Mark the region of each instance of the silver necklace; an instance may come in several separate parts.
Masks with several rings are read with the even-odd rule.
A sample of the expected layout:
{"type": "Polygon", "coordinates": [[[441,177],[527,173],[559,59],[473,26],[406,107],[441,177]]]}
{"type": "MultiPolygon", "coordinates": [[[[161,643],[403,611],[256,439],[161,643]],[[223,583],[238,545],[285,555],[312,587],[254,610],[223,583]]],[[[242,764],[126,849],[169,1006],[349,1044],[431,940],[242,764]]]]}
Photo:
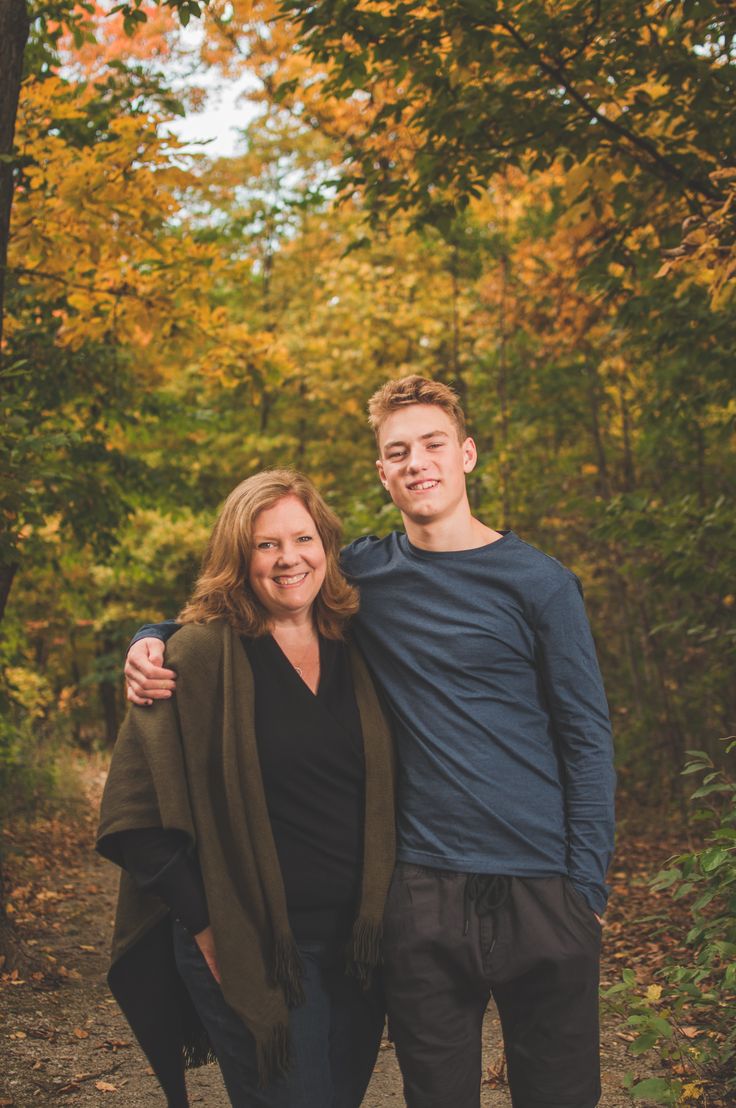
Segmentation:
{"type": "Polygon", "coordinates": [[[303,679],[308,656],[314,645],[314,640],[309,645],[309,646],[303,657],[298,664],[294,662],[286,655],[287,659],[295,670],[299,677],[303,679]]]}

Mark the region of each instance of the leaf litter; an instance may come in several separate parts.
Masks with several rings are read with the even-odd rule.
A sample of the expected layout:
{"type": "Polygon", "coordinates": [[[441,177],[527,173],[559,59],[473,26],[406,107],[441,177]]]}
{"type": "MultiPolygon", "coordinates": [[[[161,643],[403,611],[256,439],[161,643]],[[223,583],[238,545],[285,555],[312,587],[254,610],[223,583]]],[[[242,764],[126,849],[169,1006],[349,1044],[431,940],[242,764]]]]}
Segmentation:
{"type": "MultiPolygon", "coordinates": [[[[36,1104],[99,1105],[103,1100],[121,1108],[154,1108],[165,1103],[151,1070],[106,986],[107,957],[117,888],[116,872],[92,851],[99,795],[105,777],[91,761],[82,774],[88,803],[76,812],[44,817],[4,829],[3,850],[9,882],[9,913],[33,960],[27,971],[0,972],[0,1036],[6,1061],[0,1079],[0,1108],[28,1108],[36,1104]]],[[[623,967],[633,969],[642,987],[656,987],[652,974],[688,929],[685,909],[648,887],[649,879],[671,855],[684,849],[683,834],[675,828],[656,834],[623,832],[611,878],[612,896],[605,927],[602,979],[604,987],[618,981],[623,967]]],[[[605,1011],[602,1047],[603,1091],[600,1108],[627,1108],[632,1103],[622,1084],[628,1071],[637,1082],[663,1072],[651,1058],[630,1058],[626,1049],[633,1036],[605,1011]]],[[[485,1020],[482,1092],[482,1108],[507,1108],[510,1102],[497,1014],[492,1004],[485,1020]]],[[[404,1102],[393,1045],[385,1039],[363,1108],[384,1108],[404,1102]]],[[[228,1101],[216,1066],[208,1066],[187,1076],[192,1105],[227,1108],[228,1101]]]]}

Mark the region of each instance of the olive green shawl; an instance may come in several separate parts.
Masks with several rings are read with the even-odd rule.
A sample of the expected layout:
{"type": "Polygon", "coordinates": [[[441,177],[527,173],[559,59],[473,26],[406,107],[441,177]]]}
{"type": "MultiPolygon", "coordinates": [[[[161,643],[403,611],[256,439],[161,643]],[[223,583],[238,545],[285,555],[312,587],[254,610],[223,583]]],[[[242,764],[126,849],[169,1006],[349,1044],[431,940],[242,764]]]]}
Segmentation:
{"type": "MultiPolygon", "coordinates": [[[[102,803],[97,849],[119,863],[114,835],[125,830],[159,826],[186,832],[201,866],[225,999],[256,1038],[260,1072],[264,1081],[285,1070],[288,1057],[288,1008],[302,1000],[300,959],[288,923],[285,894],[264,795],[255,735],[253,674],[238,634],[222,621],[202,625],[186,624],[167,645],[167,662],[178,674],[176,696],[144,708],[132,707],[123,725],[115,749],[102,803]]],[[[348,957],[349,969],[365,979],[379,959],[382,913],[394,861],[393,752],[388,726],[361,654],[350,645],[349,656],[363,733],[366,774],[364,846],[361,898],[348,957]]],[[[159,899],[141,892],[123,872],[113,941],[112,968],[159,924],[168,911],[159,899]]],[[[180,1052],[193,1044],[180,1042],[180,1052]]]]}

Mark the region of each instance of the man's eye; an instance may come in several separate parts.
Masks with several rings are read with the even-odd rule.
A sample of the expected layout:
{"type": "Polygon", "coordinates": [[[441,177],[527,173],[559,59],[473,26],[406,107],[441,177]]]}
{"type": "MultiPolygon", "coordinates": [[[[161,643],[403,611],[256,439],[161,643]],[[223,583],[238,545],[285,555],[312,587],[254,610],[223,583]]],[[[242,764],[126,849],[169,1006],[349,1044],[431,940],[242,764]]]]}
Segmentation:
{"type": "Polygon", "coordinates": [[[393,452],[387,455],[388,460],[398,460],[403,456],[403,452],[399,451],[397,452],[393,452]]]}

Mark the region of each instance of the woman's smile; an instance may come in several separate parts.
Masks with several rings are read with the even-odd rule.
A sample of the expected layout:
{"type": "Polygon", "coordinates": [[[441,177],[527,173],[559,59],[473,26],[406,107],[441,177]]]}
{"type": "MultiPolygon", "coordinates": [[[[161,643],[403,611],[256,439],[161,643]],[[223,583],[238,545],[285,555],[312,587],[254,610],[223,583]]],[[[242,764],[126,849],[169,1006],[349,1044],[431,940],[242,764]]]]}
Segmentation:
{"type": "Polygon", "coordinates": [[[275,621],[300,619],[308,615],[324,581],[326,569],[326,557],[324,547],[315,523],[302,501],[296,495],[286,495],[271,507],[258,512],[254,524],[248,579],[252,590],[270,617],[275,621]]]}
{"type": "Polygon", "coordinates": [[[279,586],[289,588],[300,585],[306,578],[309,575],[305,572],[299,574],[290,576],[279,575],[274,577],[273,579],[279,586]]]}

